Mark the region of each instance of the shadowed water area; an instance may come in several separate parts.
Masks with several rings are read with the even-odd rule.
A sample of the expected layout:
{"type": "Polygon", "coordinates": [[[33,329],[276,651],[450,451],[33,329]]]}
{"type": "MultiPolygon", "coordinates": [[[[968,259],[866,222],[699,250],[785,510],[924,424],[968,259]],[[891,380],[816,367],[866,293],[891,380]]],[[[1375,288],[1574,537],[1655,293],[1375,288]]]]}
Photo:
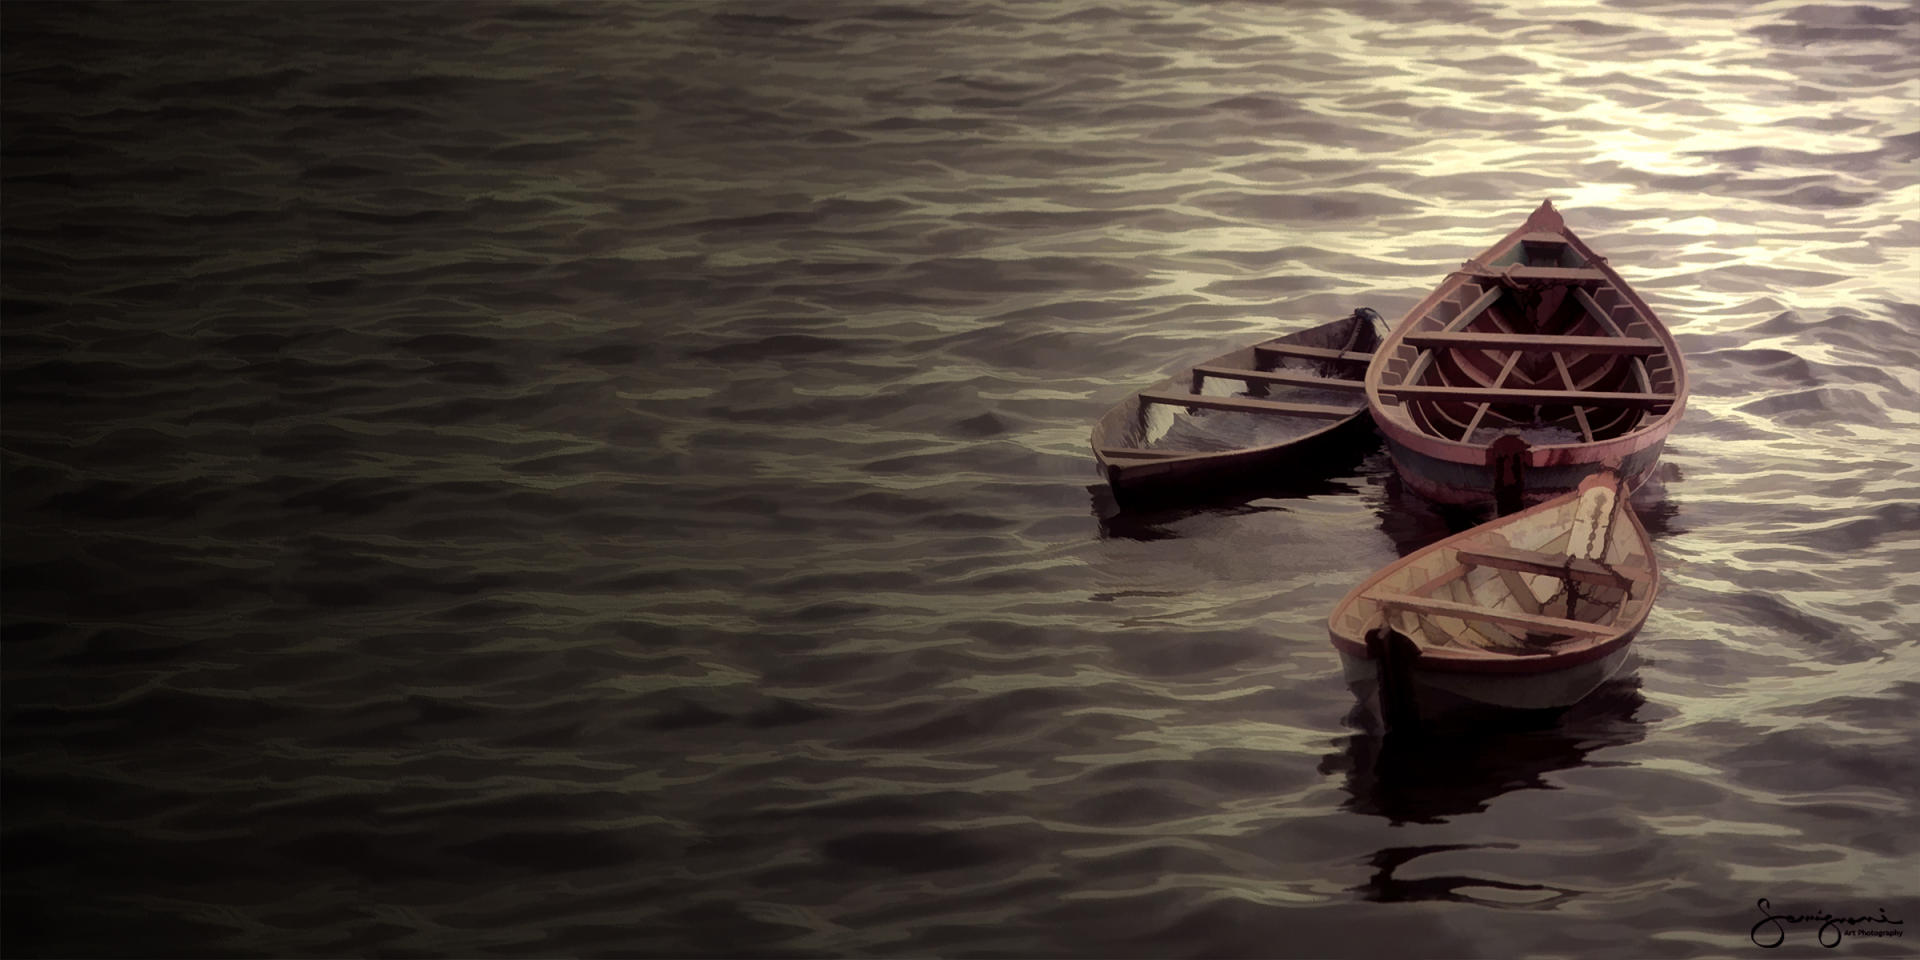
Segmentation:
{"type": "MultiPolygon", "coordinates": [[[[1222,3],[4,5],[0,420],[4,435],[4,953],[10,956],[1133,955],[1748,956],[1760,897],[1779,911],[1902,918],[1905,939],[1849,937],[1832,955],[1905,956],[1920,935],[1920,644],[1920,18],[1903,3],[1222,3]],[[1324,618],[1369,571],[1466,523],[1403,492],[1379,450],[1236,505],[1117,514],[1094,472],[1087,429],[1125,395],[1228,348],[1374,308],[1391,320],[1545,199],[1655,307],[1685,350],[1693,393],[1656,480],[1635,497],[1666,578],[1630,671],[1567,713],[1386,743],[1355,717],[1324,618]]],[[[1787,946],[1815,951],[1815,923],[1798,923],[1787,946]]]]}

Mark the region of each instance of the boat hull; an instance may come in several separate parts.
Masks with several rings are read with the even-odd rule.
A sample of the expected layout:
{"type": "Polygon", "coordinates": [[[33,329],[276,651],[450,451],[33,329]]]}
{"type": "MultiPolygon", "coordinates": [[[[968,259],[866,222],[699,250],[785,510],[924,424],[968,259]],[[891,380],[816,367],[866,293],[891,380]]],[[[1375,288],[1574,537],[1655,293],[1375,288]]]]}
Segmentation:
{"type": "MultiPolygon", "coordinates": [[[[1415,669],[1410,673],[1415,685],[1415,700],[1422,719],[1431,719],[1469,705],[1514,710],[1541,710],[1566,708],[1574,705],[1621,672],[1632,654],[1630,632],[1608,653],[1596,659],[1536,673],[1494,674],[1415,669]]],[[[1352,655],[1340,650],[1344,680],[1357,697],[1378,714],[1379,683],[1377,661],[1352,655]]]]}
{"type": "Polygon", "coordinates": [[[1170,503],[1202,501],[1279,488],[1304,476],[1323,477],[1329,469],[1344,463],[1357,463],[1365,453],[1378,447],[1378,433],[1363,407],[1349,418],[1332,424],[1329,428],[1280,447],[1227,452],[1209,456],[1201,463],[1106,465],[1105,477],[1119,505],[1134,508],[1170,503]]]}
{"type": "MultiPolygon", "coordinates": [[[[1581,481],[1604,468],[1616,471],[1627,491],[1638,489],[1656,471],[1668,431],[1639,438],[1631,445],[1596,444],[1551,448],[1555,455],[1551,461],[1529,467],[1524,474],[1524,501],[1529,504],[1543,502],[1578,487],[1581,481]],[[1620,457],[1617,465],[1607,463],[1610,458],[1620,457]]],[[[1408,443],[1404,432],[1383,430],[1390,459],[1405,485],[1425,499],[1442,504],[1470,506],[1488,503],[1495,485],[1493,470],[1486,462],[1433,456],[1408,443]]]]}

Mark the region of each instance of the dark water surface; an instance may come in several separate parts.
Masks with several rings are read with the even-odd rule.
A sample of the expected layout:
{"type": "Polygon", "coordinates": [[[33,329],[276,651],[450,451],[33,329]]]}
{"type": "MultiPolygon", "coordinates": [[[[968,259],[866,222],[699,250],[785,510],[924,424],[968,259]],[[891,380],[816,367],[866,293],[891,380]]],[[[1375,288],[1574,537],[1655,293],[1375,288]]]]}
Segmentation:
{"type": "Polygon", "coordinates": [[[1373,955],[1629,957],[1911,955],[1920,932],[1920,644],[1920,18],[1904,3],[1202,4],[848,3],[4,5],[3,331],[5,955],[1373,955]],[[1564,716],[1398,745],[1357,726],[1323,620],[1363,575],[1457,523],[1403,495],[1377,451],[1320,482],[1234,507],[1112,517],[1085,445],[1091,421],[1130,391],[1228,347],[1374,307],[1391,318],[1546,198],[1662,312],[1687,354],[1695,390],[1658,482],[1636,498],[1668,577],[1631,673],[1564,716]],[[1782,913],[1887,914],[1905,939],[1851,937],[1827,952],[1803,922],[1775,952],[1753,945],[1760,897],[1782,913]]]}

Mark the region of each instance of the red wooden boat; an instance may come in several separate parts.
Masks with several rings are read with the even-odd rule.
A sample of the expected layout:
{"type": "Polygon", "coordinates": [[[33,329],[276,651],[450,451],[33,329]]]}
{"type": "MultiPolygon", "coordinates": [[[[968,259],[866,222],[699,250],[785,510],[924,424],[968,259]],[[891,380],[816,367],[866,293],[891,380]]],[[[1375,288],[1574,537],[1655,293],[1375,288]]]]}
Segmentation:
{"type": "Polygon", "coordinates": [[[1497,497],[1515,503],[1539,501],[1569,490],[1608,460],[1616,460],[1629,492],[1652,474],[1667,437],[1683,413],[1688,388],[1681,351],[1655,313],[1604,260],[1577,237],[1547,201],[1518,228],[1454,272],[1402,319],[1377,351],[1364,380],[1368,406],[1406,485],[1435,502],[1473,505],[1497,497]]]}
{"type": "Polygon", "coordinates": [[[1413,700],[1421,717],[1462,702],[1516,709],[1569,707],[1615,674],[1626,660],[1630,641],[1645,622],[1659,588],[1659,570],[1645,529],[1628,503],[1621,481],[1609,470],[1585,478],[1577,490],[1432,544],[1378,571],[1346,595],[1329,616],[1329,632],[1348,681],[1365,702],[1379,691],[1381,712],[1389,718],[1413,700]]]}

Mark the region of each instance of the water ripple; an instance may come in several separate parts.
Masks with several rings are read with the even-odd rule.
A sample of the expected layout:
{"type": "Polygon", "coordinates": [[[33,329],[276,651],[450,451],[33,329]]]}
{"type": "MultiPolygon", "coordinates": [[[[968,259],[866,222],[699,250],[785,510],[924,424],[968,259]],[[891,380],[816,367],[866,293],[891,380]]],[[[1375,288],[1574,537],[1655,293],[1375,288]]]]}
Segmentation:
{"type": "Polygon", "coordinates": [[[1747,949],[1754,901],[1913,916],[1915,714],[1920,401],[1912,11],[1881,3],[1725,8],[1647,0],[1513,12],[1476,2],[1194,7],[1155,1],[1093,5],[734,4],[395,6],[22,7],[8,10],[1,358],[7,928],[13,953],[268,955],[1359,955],[1420,943],[1434,955],[1707,956],[1747,949]],[[1384,739],[1355,708],[1324,635],[1325,610],[1365,573],[1467,522],[1406,494],[1377,450],[1232,502],[1126,514],[1094,480],[1085,431],[1108,404],[1226,348],[1371,306],[1393,317],[1547,196],[1673,326],[1695,388],[1656,481],[1635,497],[1668,575],[1632,672],[1565,714],[1384,739]]]}

